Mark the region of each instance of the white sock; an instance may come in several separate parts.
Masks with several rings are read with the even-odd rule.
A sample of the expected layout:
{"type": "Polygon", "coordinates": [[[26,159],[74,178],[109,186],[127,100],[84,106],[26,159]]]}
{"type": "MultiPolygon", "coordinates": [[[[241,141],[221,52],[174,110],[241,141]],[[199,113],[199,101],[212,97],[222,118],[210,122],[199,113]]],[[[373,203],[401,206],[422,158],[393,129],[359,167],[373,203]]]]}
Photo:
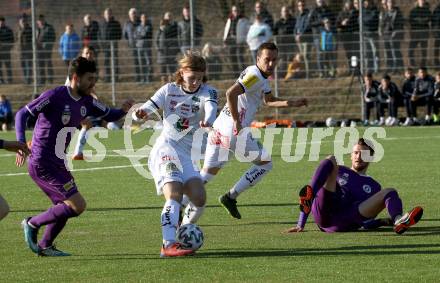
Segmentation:
{"type": "Polygon", "coordinates": [[[200,174],[202,178],[204,184],[208,183],[215,175],[209,173],[205,171],[201,171],[200,174]]]}
{"type": "Polygon", "coordinates": [[[182,225],[188,224],[191,223],[195,224],[202,215],[205,209],[205,206],[201,207],[198,207],[194,205],[190,202],[185,209],[184,217],[183,217],[182,221],[182,225]]]}
{"type": "Polygon", "coordinates": [[[239,194],[240,194],[252,186],[256,185],[267,173],[271,171],[272,167],[273,167],[272,162],[262,165],[253,165],[240,179],[231,189],[229,192],[229,197],[233,199],[237,198],[239,194]]]}
{"type": "Polygon", "coordinates": [[[82,128],[80,131],[78,138],[78,140],[75,147],[74,155],[78,155],[83,153],[83,150],[87,140],[87,130],[86,128],[82,128]]]}
{"type": "Polygon", "coordinates": [[[165,247],[169,246],[175,242],[176,230],[178,225],[179,215],[180,203],[174,200],[170,199],[165,202],[162,212],[161,216],[161,220],[163,240],[165,247]]]}
{"type": "Polygon", "coordinates": [[[186,207],[190,202],[190,200],[188,196],[184,194],[182,198],[181,205],[181,206],[186,207]]]}

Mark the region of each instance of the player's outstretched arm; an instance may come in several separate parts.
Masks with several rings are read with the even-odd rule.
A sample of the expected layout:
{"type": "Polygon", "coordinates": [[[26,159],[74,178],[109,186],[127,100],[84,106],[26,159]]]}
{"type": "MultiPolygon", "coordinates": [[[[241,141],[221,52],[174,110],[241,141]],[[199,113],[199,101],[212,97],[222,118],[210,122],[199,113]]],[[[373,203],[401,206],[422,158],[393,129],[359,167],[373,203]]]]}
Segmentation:
{"type": "Polygon", "coordinates": [[[272,107],[280,108],[285,107],[297,107],[306,106],[309,104],[308,103],[307,99],[303,98],[295,99],[291,100],[287,100],[273,96],[272,94],[267,94],[265,97],[264,101],[267,106],[272,107]]]}
{"type": "Polygon", "coordinates": [[[24,144],[26,147],[26,151],[20,151],[22,150],[17,151],[15,164],[19,167],[23,166],[29,153],[29,149],[27,149],[25,133],[26,122],[30,114],[27,108],[23,107],[16,114],[15,122],[16,134],[17,141],[21,144],[24,144]]]}

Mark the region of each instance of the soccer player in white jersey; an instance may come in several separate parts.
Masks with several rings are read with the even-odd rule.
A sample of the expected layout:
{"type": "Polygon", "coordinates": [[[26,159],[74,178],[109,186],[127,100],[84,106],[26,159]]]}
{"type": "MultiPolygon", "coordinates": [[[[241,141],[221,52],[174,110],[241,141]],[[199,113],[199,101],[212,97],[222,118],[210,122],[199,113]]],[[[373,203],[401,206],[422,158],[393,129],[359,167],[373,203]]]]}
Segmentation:
{"type": "Polygon", "coordinates": [[[222,153],[229,155],[234,152],[244,156],[251,152],[258,152],[258,157],[253,160],[253,164],[230,190],[218,199],[233,218],[241,219],[236,203],[236,199],[242,192],[255,185],[272,169],[271,157],[260,144],[245,128],[249,127],[254,119],[259,107],[262,102],[269,107],[298,107],[307,105],[307,99],[286,100],[277,98],[272,95],[268,78],[274,73],[278,55],[278,47],[273,43],[263,43],[257,51],[257,64],[246,68],[235,83],[226,91],[227,102],[213,126],[214,130],[210,134],[205,155],[205,161],[201,174],[205,182],[210,181],[227,162],[228,156],[224,157],[222,153]],[[245,150],[241,152],[240,140],[245,140],[245,150]]]}
{"type": "Polygon", "coordinates": [[[194,253],[194,251],[185,249],[175,241],[175,236],[178,225],[180,208],[183,194],[189,197],[190,203],[181,224],[195,223],[201,215],[205,207],[206,195],[203,182],[196,164],[198,157],[191,155],[195,134],[201,128],[210,128],[215,120],[217,112],[217,91],[206,83],[206,63],[202,56],[190,51],[179,61],[179,68],[175,76],[175,82],[164,85],[142,106],[133,112],[134,120],[145,119],[159,109],[163,109],[164,127],[161,134],[151,150],[148,162],[148,166],[153,176],[158,194],[164,194],[165,202],[161,216],[163,243],[160,255],[164,257],[184,256],[194,253]]]}

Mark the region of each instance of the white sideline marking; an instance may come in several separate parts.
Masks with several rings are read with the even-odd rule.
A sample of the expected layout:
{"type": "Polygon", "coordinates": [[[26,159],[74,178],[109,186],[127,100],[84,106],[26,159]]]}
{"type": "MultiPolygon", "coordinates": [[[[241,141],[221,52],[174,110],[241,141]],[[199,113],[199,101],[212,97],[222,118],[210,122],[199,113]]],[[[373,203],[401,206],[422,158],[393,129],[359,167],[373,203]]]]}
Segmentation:
{"type": "MultiPolygon", "coordinates": [[[[116,169],[121,169],[135,167],[141,167],[145,165],[119,165],[121,166],[116,166],[100,167],[86,168],[74,169],[69,172],[73,172],[88,171],[107,170],[116,169]]],[[[27,172],[22,172],[24,173],[14,173],[0,174],[0,177],[15,176],[21,176],[30,174],[27,172]]]]}

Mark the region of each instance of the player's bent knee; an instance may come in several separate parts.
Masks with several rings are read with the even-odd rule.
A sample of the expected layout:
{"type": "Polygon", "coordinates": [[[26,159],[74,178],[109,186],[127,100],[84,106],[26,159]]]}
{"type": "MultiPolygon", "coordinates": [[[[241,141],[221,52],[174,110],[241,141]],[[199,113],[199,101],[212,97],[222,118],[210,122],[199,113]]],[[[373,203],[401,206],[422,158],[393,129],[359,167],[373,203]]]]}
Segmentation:
{"type": "Polygon", "coordinates": [[[384,199],[391,197],[398,197],[398,193],[396,189],[391,188],[387,188],[382,191],[384,195],[384,199]]]}

